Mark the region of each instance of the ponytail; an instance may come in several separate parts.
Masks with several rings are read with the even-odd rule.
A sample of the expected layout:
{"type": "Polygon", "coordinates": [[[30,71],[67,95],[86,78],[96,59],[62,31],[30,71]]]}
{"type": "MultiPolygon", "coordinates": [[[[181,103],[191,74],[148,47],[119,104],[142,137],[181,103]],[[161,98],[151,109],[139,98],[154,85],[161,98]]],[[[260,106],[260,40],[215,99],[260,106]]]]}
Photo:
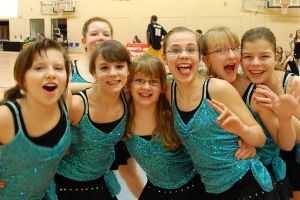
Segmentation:
{"type": "Polygon", "coordinates": [[[2,104],[7,101],[14,101],[19,98],[23,98],[24,96],[21,92],[21,90],[19,86],[17,85],[9,89],[4,93],[4,97],[1,103],[2,104]]]}

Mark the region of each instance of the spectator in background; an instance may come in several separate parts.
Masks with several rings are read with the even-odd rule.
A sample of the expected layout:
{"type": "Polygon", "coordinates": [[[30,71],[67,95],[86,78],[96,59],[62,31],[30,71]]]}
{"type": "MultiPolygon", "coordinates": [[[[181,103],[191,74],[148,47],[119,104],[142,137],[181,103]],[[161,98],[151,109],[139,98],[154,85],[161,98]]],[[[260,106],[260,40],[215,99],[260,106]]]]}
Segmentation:
{"type": "Polygon", "coordinates": [[[135,35],[133,41],[133,43],[141,43],[141,40],[137,37],[139,36],[135,35]]]}
{"type": "Polygon", "coordinates": [[[152,15],[151,18],[150,23],[147,28],[147,39],[148,49],[147,53],[158,56],[160,59],[161,57],[161,43],[163,36],[165,36],[167,33],[165,29],[161,25],[157,23],[157,17],[156,15],[152,15]]]}
{"type": "Polygon", "coordinates": [[[202,34],[202,30],[201,29],[197,29],[196,32],[196,36],[197,34],[198,39],[201,39],[203,35],[202,34]]]}
{"type": "Polygon", "coordinates": [[[281,70],[282,68],[285,72],[287,70],[298,75],[299,75],[299,70],[295,59],[289,50],[285,50],[285,51],[282,57],[281,66],[281,70]]]}
{"type": "Polygon", "coordinates": [[[291,48],[294,52],[294,57],[299,68],[300,62],[300,29],[297,29],[293,40],[290,43],[291,48]]]}

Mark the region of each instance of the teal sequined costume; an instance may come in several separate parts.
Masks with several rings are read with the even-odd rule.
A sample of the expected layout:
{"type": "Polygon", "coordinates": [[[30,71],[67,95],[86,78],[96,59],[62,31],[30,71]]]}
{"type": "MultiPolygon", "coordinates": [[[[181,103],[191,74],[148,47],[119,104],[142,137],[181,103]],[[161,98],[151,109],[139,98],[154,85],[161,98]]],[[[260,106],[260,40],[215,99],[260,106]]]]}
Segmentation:
{"type": "Polygon", "coordinates": [[[166,149],[164,145],[159,141],[161,139],[158,132],[154,137],[154,138],[148,141],[140,136],[133,134],[131,139],[126,140],[126,145],[129,152],[132,157],[138,162],[141,167],[145,172],[148,179],[153,184],[159,187],[167,189],[174,189],[180,187],[185,184],[189,182],[197,173],[193,166],[192,161],[190,157],[187,153],[185,148],[182,145],[179,149],[171,151],[166,149]]]}
{"type": "MultiPolygon", "coordinates": [[[[87,96],[83,92],[79,92],[79,95],[83,98],[85,110],[82,118],[78,125],[71,128],[72,139],[70,149],[70,155],[64,157],[60,165],[57,173],[62,176],[75,181],[89,181],[97,179],[104,176],[105,182],[112,196],[117,195],[120,191],[120,186],[118,183],[114,173],[110,169],[111,166],[115,158],[115,151],[114,146],[120,141],[124,134],[128,112],[124,97],[122,94],[124,105],[124,115],[119,123],[110,133],[106,133],[96,128],[89,119],[89,109],[87,96]]],[[[68,190],[61,185],[62,190],[68,190]]],[[[89,190],[95,190],[91,188],[87,188],[89,190]]],[[[86,188],[81,188],[85,190],[86,188]]]]}
{"type": "MultiPolygon", "coordinates": [[[[21,113],[17,108],[16,104],[12,102],[6,102],[13,108],[17,121],[14,122],[17,123],[18,130],[13,140],[8,144],[0,145],[0,180],[5,183],[5,188],[0,190],[0,200],[35,200],[48,199],[52,200],[56,199],[55,190],[53,182],[53,178],[60,162],[70,143],[69,123],[68,122],[63,135],[58,144],[53,147],[41,146],[34,144],[24,133],[26,128],[21,125],[20,117],[21,113]]],[[[67,122],[69,121],[68,114],[63,105],[64,113],[67,122]]]]}
{"type": "Polygon", "coordinates": [[[77,61],[76,59],[72,64],[72,70],[73,68],[71,82],[75,82],[86,83],[90,83],[90,82],[82,78],[83,77],[79,74],[78,70],[77,61]]]}
{"type": "Polygon", "coordinates": [[[234,155],[238,149],[238,136],[234,134],[226,132],[217,124],[216,120],[219,115],[207,102],[207,91],[209,79],[207,79],[203,86],[203,96],[199,106],[192,119],[186,124],[182,120],[176,104],[176,87],[175,82],[173,82],[172,89],[172,107],[175,123],[175,128],[192,159],[195,167],[200,175],[203,182],[208,193],[219,194],[224,192],[232,187],[236,183],[243,178],[246,173],[250,170],[257,182],[264,191],[269,192],[273,190],[272,181],[270,176],[267,170],[257,157],[252,159],[242,160],[236,160],[234,155]]]}
{"type": "Polygon", "coordinates": [[[273,141],[270,134],[260,118],[257,113],[253,111],[250,104],[251,100],[251,97],[255,88],[255,84],[252,83],[249,87],[249,89],[247,93],[246,104],[255,119],[260,125],[262,127],[266,137],[266,142],[263,147],[259,148],[257,148],[257,153],[260,157],[260,159],[265,166],[271,165],[274,173],[275,178],[277,182],[280,181],[284,180],[284,179],[286,175],[286,166],[285,161],[281,159],[279,155],[280,153],[280,149],[278,145],[273,141]]]}

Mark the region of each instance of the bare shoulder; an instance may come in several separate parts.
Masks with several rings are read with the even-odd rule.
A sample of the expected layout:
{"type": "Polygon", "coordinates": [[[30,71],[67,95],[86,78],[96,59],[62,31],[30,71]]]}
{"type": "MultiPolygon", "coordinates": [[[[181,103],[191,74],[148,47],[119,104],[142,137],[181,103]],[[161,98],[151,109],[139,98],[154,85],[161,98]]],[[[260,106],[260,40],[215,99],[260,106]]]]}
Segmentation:
{"type": "Polygon", "coordinates": [[[5,144],[9,143],[13,138],[15,134],[13,133],[15,132],[14,127],[14,122],[13,115],[10,109],[5,105],[1,105],[0,108],[0,143],[5,144]]]}
{"type": "Polygon", "coordinates": [[[208,91],[211,98],[219,101],[222,102],[225,100],[229,100],[231,101],[236,99],[237,98],[241,98],[237,90],[228,82],[224,80],[215,78],[211,78],[208,87],[208,91]]]}
{"type": "Polygon", "coordinates": [[[76,125],[79,122],[83,115],[84,111],[84,103],[83,99],[80,95],[74,94],[72,96],[70,108],[70,121],[72,125],[76,125]]]}

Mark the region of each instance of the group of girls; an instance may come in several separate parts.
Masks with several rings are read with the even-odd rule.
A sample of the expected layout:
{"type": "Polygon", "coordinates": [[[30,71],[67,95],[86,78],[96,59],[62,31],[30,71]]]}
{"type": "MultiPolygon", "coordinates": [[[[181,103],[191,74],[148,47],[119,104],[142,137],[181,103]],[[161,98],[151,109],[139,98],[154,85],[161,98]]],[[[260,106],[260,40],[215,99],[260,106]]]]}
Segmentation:
{"type": "Polygon", "coordinates": [[[295,143],[300,142],[299,109],[300,79],[292,74],[274,71],[276,60],[275,52],[276,42],[273,33],[268,29],[263,27],[250,29],[243,35],[241,45],[235,34],[225,27],[217,27],[210,30],[202,37],[200,44],[195,33],[190,29],[183,27],[174,28],[166,35],[163,44],[163,58],[171,73],[173,78],[167,81],[164,63],[156,56],[144,55],[131,62],[126,48],[119,42],[112,40],[112,29],[107,22],[95,20],[85,26],[83,33],[83,43],[87,53],[86,62],[88,70],[82,73],[77,66],[77,74],[89,73],[91,83],[88,88],[72,95],[67,89],[69,76],[69,60],[59,45],[49,39],[38,41],[22,51],[17,58],[14,70],[16,86],[5,93],[4,99],[0,108],[0,178],[2,185],[0,192],[0,199],[115,199],[120,189],[112,168],[118,168],[132,192],[138,199],[202,199],[215,200],[262,199],[266,200],[287,199],[293,195],[296,200],[299,194],[290,190],[299,191],[299,165],[294,157],[287,157],[287,168],[279,155],[280,149],[296,152],[295,143]],[[136,169],[135,160],[146,173],[148,181],[145,187],[136,169]],[[200,73],[198,69],[202,55],[210,74],[200,73]],[[247,78],[237,75],[237,69],[240,63],[247,78]],[[106,35],[107,39],[99,39],[102,34],[106,35]],[[252,155],[257,146],[257,155],[252,155]],[[129,159],[123,163],[122,159],[129,159]]]}

